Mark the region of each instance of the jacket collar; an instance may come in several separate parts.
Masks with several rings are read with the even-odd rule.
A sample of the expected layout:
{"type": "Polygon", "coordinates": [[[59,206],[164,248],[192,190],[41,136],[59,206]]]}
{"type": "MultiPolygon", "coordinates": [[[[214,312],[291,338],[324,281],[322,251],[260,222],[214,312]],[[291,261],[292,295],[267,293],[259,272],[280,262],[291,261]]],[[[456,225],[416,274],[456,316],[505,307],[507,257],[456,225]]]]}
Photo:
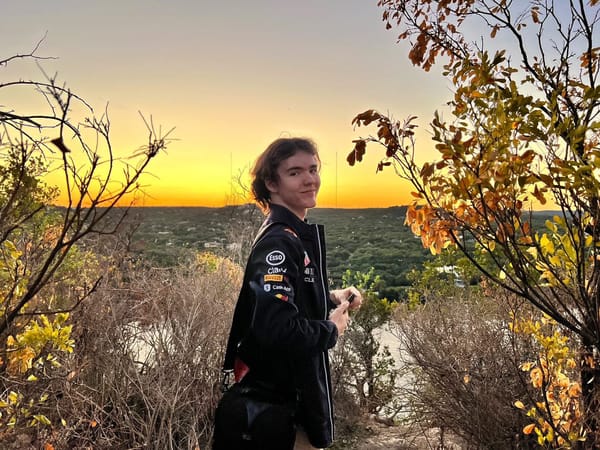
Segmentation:
{"type": "Polygon", "coordinates": [[[305,221],[307,220],[302,220],[291,211],[285,207],[277,204],[269,204],[269,213],[267,219],[267,223],[272,223],[279,222],[284,223],[292,228],[298,233],[303,234],[311,229],[310,225],[305,221]]]}

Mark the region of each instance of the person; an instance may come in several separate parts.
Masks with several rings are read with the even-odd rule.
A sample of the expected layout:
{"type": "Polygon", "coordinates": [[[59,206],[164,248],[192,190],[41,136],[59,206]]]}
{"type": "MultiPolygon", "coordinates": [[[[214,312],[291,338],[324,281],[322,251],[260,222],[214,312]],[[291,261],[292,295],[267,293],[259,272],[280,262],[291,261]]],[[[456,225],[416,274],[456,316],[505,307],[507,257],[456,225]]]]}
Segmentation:
{"type": "Polygon", "coordinates": [[[320,186],[320,160],[316,146],[312,140],[303,138],[279,138],[270,144],[258,158],[252,171],[252,194],[267,215],[255,239],[247,264],[242,286],[234,314],[225,357],[224,369],[227,374],[233,371],[237,393],[229,395],[233,388],[226,391],[216,410],[213,449],[309,449],[330,447],[334,438],[333,407],[328,353],[349,325],[349,310],[359,308],[362,302],[361,292],[354,286],[343,289],[329,290],[323,225],[309,223],[306,219],[307,210],[315,207],[320,186]]]}

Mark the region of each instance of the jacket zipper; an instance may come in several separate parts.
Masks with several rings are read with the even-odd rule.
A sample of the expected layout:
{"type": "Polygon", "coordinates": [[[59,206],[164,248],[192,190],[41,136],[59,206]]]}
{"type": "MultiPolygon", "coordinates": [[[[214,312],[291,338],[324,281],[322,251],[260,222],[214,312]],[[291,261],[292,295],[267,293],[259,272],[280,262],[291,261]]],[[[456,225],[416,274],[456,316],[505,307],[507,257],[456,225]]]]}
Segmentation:
{"type": "MultiPolygon", "coordinates": [[[[319,261],[319,265],[321,273],[321,286],[323,291],[324,307],[324,320],[328,320],[328,307],[327,290],[325,284],[325,275],[326,277],[325,268],[323,262],[322,247],[321,234],[318,225],[314,225],[315,226],[318,241],[319,261]]],[[[325,385],[327,392],[327,397],[329,416],[331,439],[334,439],[334,428],[333,409],[331,393],[329,388],[330,382],[327,371],[328,364],[326,359],[327,355],[327,351],[324,351],[321,356],[323,361],[323,370],[325,381],[325,385]]]]}

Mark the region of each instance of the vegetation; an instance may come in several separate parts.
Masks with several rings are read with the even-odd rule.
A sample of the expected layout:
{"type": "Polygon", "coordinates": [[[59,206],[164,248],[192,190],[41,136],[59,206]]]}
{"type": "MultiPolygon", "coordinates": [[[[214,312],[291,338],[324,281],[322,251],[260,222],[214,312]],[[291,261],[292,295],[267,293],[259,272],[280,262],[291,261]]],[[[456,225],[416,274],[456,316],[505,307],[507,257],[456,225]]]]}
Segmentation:
{"type": "MultiPolygon", "coordinates": [[[[327,262],[331,284],[335,287],[342,286],[345,271],[367,273],[372,267],[380,280],[377,286],[379,297],[402,301],[406,299],[408,290],[412,283],[411,272],[420,268],[422,264],[432,258],[431,251],[423,248],[420,242],[403,223],[406,216],[406,207],[343,209],[317,208],[309,211],[309,221],[325,224],[327,239],[327,262]]],[[[258,209],[250,204],[217,208],[202,207],[130,208],[127,221],[132,227],[130,249],[141,259],[145,259],[160,267],[176,266],[181,259],[194,252],[207,251],[229,258],[243,266],[247,255],[247,248],[264,217],[258,209]]],[[[532,217],[533,228],[542,229],[547,219],[552,217],[553,213],[546,211],[535,211],[532,217]]]]}
{"type": "MultiPolygon", "coordinates": [[[[369,143],[379,143],[386,153],[377,169],[393,166],[399,175],[413,185],[416,200],[407,212],[407,222],[426,247],[437,253],[450,245],[457,247],[492,282],[527,301],[558,324],[565,333],[572,333],[579,341],[578,361],[584,426],[576,440],[553,413],[546,420],[553,433],[539,425],[525,427],[524,433],[537,433],[540,445],[596,448],[600,442],[600,324],[600,255],[600,190],[598,133],[600,108],[598,35],[595,31],[599,17],[599,2],[563,2],[463,0],[436,2],[428,0],[380,0],[387,28],[399,28],[399,39],[411,43],[410,60],[427,71],[445,57],[444,71],[454,87],[454,98],[450,101],[451,121],[436,113],[431,123],[433,139],[440,159],[419,164],[415,159],[414,117],[402,123],[370,109],[356,116],[354,123],[358,126],[376,125],[377,135],[355,140],[355,148],[347,158],[351,165],[361,160],[369,143]],[[544,231],[533,228],[530,213],[535,204],[554,204],[561,212],[548,221],[544,231]],[[477,37],[477,42],[469,42],[468,26],[489,30],[489,39],[477,37]],[[482,252],[488,256],[484,265],[477,258],[482,252]],[[501,37],[500,46],[493,40],[501,37]]],[[[538,406],[537,414],[549,413],[538,406]]]]}
{"type": "MultiPolygon", "coordinates": [[[[416,269],[432,255],[412,235],[407,227],[402,225],[406,210],[405,206],[391,208],[345,209],[317,208],[309,212],[309,221],[325,224],[326,230],[328,272],[333,286],[341,286],[346,270],[367,272],[373,267],[379,278],[378,291],[381,296],[397,301],[406,297],[406,290],[410,284],[407,275],[411,269],[416,269]]],[[[129,220],[136,228],[131,241],[131,248],[143,258],[148,259],[158,266],[165,267],[176,265],[179,259],[190,252],[209,251],[230,258],[243,265],[248,252],[241,248],[248,246],[264,217],[256,207],[248,205],[219,208],[131,208],[129,220]]]]}
{"type": "Polygon", "coordinates": [[[326,225],[328,249],[327,257],[329,274],[335,287],[343,284],[347,269],[353,272],[368,273],[372,268],[379,278],[376,289],[381,298],[387,298],[391,300],[403,300],[406,296],[406,290],[409,285],[407,274],[412,268],[417,268],[430,256],[402,223],[406,207],[394,207],[390,208],[354,210],[350,209],[339,210],[319,209],[310,212],[310,219],[326,225]]]}
{"type": "Polygon", "coordinates": [[[363,306],[351,316],[351,325],[333,350],[331,359],[332,373],[332,382],[338,420],[337,426],[339,430],[340,440],[346,444],[343,448],[347,448],[349,442],[356,438],[362,417],[370,415],[380,415],[392,421],[398,412],[396,403],[397,397],[397,383],[400,373],[389,348],[380,342],[379,335],[392,316],[396,303],[380,298],[377,291],[381,280],[372,269],[366,273],[346,271],[344,278],[344,286],[355,285],[363,294],[363,306]]]}
{"type": "MultiPolygon", "coordinates": [[[[52,424],[48,415],[55,405],[49,393],[54,382],[65,378],[64,365],[74,350],[73,330],[69,315],[98,288],[101,277],[98,258],[87,250],[84,243],[89,237],[114,231],[106,222],[107,215],[119,202],[137,191],[140,178],[152,160],[167,144],[166,136],[157,135],[150,123],[147,144],[129,159],[118,159],[109,139],[110,123],[106,114],[98,118],[85,101],[52,77],[48,77],[42,72],[41,80],[15,80],[0,84],[0,89],[10,97],[10,92],[18,89],[23,97],[40,108],[34,113],[25,113],[17,106],[0,106],[0,344],[0,437],[6,437],[22,427],[41,429],[52,424]],[[63,193],[67,206],[60,208],[50,207],[59,193],[57,189],[46,185],[42,179],[51,172],[62,174],[63,193]]],[[[38,47],[28,54],[16,55],[0,60],[0,69],[22,61],[35,62],[40,59],[35,53],[38,47]]]]}
{"type": "Polygon", "coordinates": [[[133,448],[178,449],[206,448],[211,437],[213,412],[220,395],[220,367],[230,319],[241,283],[242,268],[230,261],[210,254],[200,254],[195,258],[170,269],[145,268],[128,264],[113,272],[110,283],[97,292],[73,322],[77,344],[70,367],[77,375],[56,390],[61,396],[56,405],[64,423],[62,427],[53,422],[56,433],[52,443],[58,448],[128,449],[133,448]]]}
{"type": "MultiPolygon", "coordinates": [[[[406,448],[421,448],[414,433],[438,429],[438,439],[421,447],[448,448],[448,441],[462,448],[596,448],[600,405],[599,240],[598,56],[593,30],[598,18],[598,3],[525,3],[479,0],[453,0],[449,2],[380,0],[388,26],[401,28],[400,39],[414,39],[410,58],[427,71],[442,57],[448,58],[445,69],[455,87],[451,123],[436,115],[431,123],[440,160],[418,164],[413,158],[415,148],[413,119],[400,123],[371,110],[357,116],[356,125],[376,124],[377,136],[358,139],[348,162],[357,163],[371,143],[382,143],[386,153],[378,169],[393,165],[399,175],[412,183],[417,201],[408,207],[365,210],[314,209],[309,219],[327,225],[331,285],[355,284],[363,290],[365,302],[332,356],[332,372],[341,436],[337,448],[355,448],[368,438],[372,418],[398,429],[406,448]],[[461,33],[464,26],[482,19],[493,37],[503,35],[519,41],[517,53],[487,51],[481,42],[474,47],[461,33]],[[532,212],[533,200],[557,209],[554,215],[532,212]],[[397,347],[382,344],[383,332],[397,334],[397,347]],[[525,33],[534,29],[538,47],[531,51],[525,33]]],[[[41,101],[35,114],[22,113],[18,107],[0,106],[0,442],[5,449],[195,449],[209,446],[214,408],[219,396],[221,358],[248,248],[262,217],[255,207],[153,209],[119,208],[118,204],[139,189],[140,176],[169,140],[149,124],[149,141],[130,158],[119,158],[109,139],[110,124],[106,116],[96,117],[87,103],[51,77],[0,84],[0,90],[21,89],[41,101]],[[49,172],[62,174],[66,207],[51,206],[59,192],[43,181],[49,172]]],[[[0,60],[0,69],[15,62],[40,60],[33,52],[0,60]]]]}
{"type": "MultiPolygon", "coordinates": [[[[400,305],[394,317],[399,328],[397,334],[402,350],[400,354],[403,367],[410,370],[412,380],[403,385],[400,397],[408,406],[409,415],[404,420],[405,425],[413,429],[425,429],[436,428],[441,430],[439,445],[447,445],[447,436],[459,436],[462,442],[461,448],[477,448],[496,449],[517,448],[524,449],[537,447],[535,439],[522,434],[522,429],[531,423],[513,403],[520,399],[535,398],[534,392],[520,368],[521,358],[535,358],[536,348],[527,335],[516,336],[508,331],[509,312],[519,304],[507,294],[491,293],[482,296],[480,290],[455,287],[451,297],[429,290],[427,303],[412,306],[400,305]]],[[[444,286],[442,291],[448,294],[448,287],[444,286]]]]}

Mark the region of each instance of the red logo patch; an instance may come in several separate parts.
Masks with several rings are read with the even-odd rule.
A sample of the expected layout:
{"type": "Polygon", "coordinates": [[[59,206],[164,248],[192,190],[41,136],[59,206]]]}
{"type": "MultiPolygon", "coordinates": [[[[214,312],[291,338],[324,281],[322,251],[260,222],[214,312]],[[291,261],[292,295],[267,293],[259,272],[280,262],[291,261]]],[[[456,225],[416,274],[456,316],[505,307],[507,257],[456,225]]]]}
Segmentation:
{"type": "Polygon", "coordinates": [[[305,267],[309,265],[311,261],[308,255],[305,250],[304,255],[304,265],[305,267]]]}

